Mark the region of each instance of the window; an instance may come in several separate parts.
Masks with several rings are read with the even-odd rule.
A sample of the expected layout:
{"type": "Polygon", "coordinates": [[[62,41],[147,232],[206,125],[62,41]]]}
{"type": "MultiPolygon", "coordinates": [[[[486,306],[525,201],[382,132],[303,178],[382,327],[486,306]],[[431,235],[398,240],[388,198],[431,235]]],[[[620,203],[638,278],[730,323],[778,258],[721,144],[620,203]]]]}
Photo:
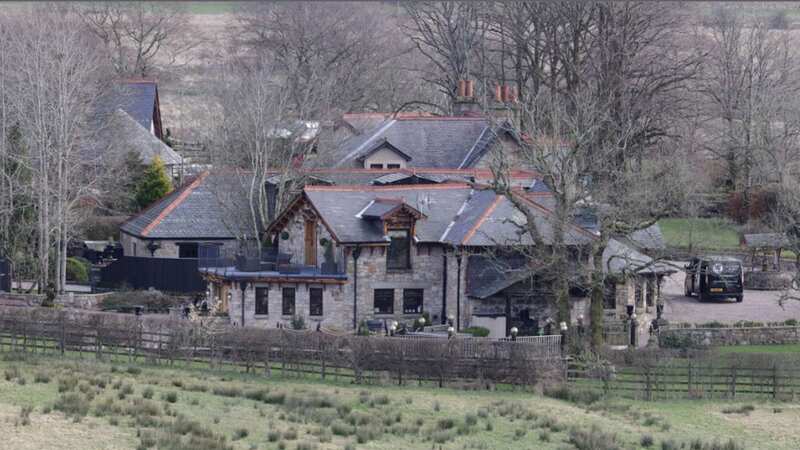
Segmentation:
{"type": "Polygon", "coordinates": [[[400,169],[401,167],[401,165],[399,164],[393,164],[389,163],[391,164],[387,164],[387,169],[400,169]]]}
{"type": "Polygon", "coordinates": [[[423,289],[404,289],[403,294],[403,314],[417,314],[422,313],[423,307],[423,289]]]}
{"type": "Polygon", "coordinates": [[[616,310],[616,284],[612,282],[606,282],[604,292],[604,309],[611,310],[616,310]]]}
{"type": "Polygon", "coordinates": [[[644,302],[643,304],[644,299],[643,294],[642,284],[641,280],[635,280],[635,302],[636,308],[643,308],[644,306],[644,302]]]}
{"type": "Polygon", "coordinates": [[[134,242],[132,245],[132,256],[137,256],[137,244],[134,242]]]}
{"type": "Polygon", "coordinates": [[[410,237],[410,233],[408,229],[404,229],[402,230],[389,230],[388,235],[390,239],[390,243],[387,256],[387,269],[406,269],[410,268],[410,246],[411,242],[410,237]]]}
{"type": "Polygon", "coordinates": [[[269,315],[268,300],[268,287],[255,287],[255,315],[269,315]]]}
{"type": "Polygon", "coordinates": [[[370,169],[383,169],[383,164],[370,164],[370,169]]]}
{"type": "Polygon", "coordinates": [[[374,289],[374,310],[375,314],[393,314],[394,298],[394,289],[374,289]]]}
{"type": "Polygon", "coordinates": [[[312,316],[323,316],[323,288],[310,288],[309,293],[309,314],[312,316]]]}
{"type": "Polygon", "coordinates": [[[198,258],[198,247],[199,249],[198,243],[182,243],[178,244],[179,249],[179,258],[198,258]]]}
{"type": "Polygon", "coordinates": [[[282,288],[282,315],[295,315],[295,296],[296,288],[282,288]]]}

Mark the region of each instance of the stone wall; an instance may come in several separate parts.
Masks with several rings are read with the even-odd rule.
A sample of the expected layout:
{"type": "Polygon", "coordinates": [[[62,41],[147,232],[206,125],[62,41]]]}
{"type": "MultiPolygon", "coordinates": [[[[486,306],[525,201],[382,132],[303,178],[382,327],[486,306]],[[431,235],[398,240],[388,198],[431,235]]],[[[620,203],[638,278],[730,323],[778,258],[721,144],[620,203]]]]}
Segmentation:
{"type": "Polygon", "coordinates": [[[781,271],[751,271],[744,274],[744,286],[746,289],[765,290],[782,290],[790,288],[792,283],[793,275],[791,272],[781,271]]]}
{"type": "Polygon", "coordinates": [[[660,332],[660,339],[662,343],[673,338],[673,342],[688,341],[691,346],[699,347],[708,346],[755,345],[780,344],[795,344],[800,343],[800,327],[792,326],[780,326],[776,327],[753,327],[731,328],[699,328],[665,329],[660,332]]]}
{"type": "MultiPolygon", "coordinates": [[[[92,294],[84,293],[74,293],[70,292],[56,296],[55,304],[67,308],[94,310],[98,310],[99,301],[111,294],[109,293],[92,294]]],[[[13,306],[40,306],[44,298],[44,295],[32,294],[6,293],[0,293],[0,305],[13,306]]]]}
{"type": "MultiPolygon", "coordinates": [[[[238,244],[235,239],[225,240],[205,240],[201,239],[175,240],[159,239],[154,242],[162,246],[153,253],[152,257],[159,258],[179,258],[179,243],[204,243],[221,244],[221,252],[238,249],[238,244]]],[[[121,232],[120,241],[123,248],[124,256],[151,257],[151,254],[147,247],[149,240],[136,237],[121,232]]]]}

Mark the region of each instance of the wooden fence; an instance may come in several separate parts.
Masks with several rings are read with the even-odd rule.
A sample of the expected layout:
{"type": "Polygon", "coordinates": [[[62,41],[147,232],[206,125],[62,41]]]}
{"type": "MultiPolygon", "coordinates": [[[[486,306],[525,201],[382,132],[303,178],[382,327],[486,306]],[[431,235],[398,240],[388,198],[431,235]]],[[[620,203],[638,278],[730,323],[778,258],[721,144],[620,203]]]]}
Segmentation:
{"type": "Polygon", "coordinates": [[[766,364],[760,364],[756,361],[730,361],[709,357],[703,360],[691,358],[668,360],[663,363],[622,365],[570,362],[567,371],[568,382],[580,386],[602,389],[606,393],[613,393],[626,397],[649,400],[683,398],[722,398],[731,399],[745,397],[768,398],[784,400],[795,400],[800,392],[800,365],[793,361],[781,361],[772,357],[766,364]]]}
{"type": "Polygon", "coordinates": [[[471,339],[437,339],[415,340],[345,335],[339,336],[317,331],[298,331],[283,329],[260,329],[217,327],[205,327],[189,321],[117,314],[56,311],[44,308],[2,308],[0,312],[0,351],[33,352],[56,354],[91,355],[99,359],[120,358],[131,363],[182,364],[211,368],[225,366],[239,367],[248,372],[311,374],[324,378],[332,376],[352,378],[356,383],[383,378],[403,385],[410,381],[433,382],[441,387],[448,382],[469,380],[530,386],[545,377],[562,379],[565,372],[560,355],[552,355],[546,347],[531,344],[471,339]]]}

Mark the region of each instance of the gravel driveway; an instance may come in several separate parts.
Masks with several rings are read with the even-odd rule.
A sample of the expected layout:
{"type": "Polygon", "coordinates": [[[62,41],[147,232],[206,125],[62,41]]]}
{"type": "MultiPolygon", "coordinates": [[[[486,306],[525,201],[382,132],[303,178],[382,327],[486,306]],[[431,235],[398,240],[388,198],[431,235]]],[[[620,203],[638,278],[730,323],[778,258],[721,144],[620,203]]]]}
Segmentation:
{"type": "Polygon", "coordinates": [[[673,322],[680,322],[701,323],[715,321],[730,323],[743,320],[766,322],[775,322],[790,319],[800,319],[800,301],[786,301],[782,308],[778,301],[782,291],[767,291],[745,290],[743,303],[737,303],[732,299],[700,303],[696,297],[684,297],[683,292],[684,273],[680,272],[664,279],[662,287],[662,293],[665,303],[664,318],[673,322]]]}

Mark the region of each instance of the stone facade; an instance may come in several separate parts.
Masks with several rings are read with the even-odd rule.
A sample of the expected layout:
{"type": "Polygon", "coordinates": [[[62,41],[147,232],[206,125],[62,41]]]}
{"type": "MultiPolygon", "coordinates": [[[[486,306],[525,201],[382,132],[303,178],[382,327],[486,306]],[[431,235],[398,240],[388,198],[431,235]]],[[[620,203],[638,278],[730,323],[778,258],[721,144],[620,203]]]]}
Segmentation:
{"type": "MultiPolygon", "coordinates": [[[[244,316],[244,325],[266,328],[291,327],[291,323],[294,317],[303,319],[307,328],[314,329],[319,324],[327,328],[340,329],[348,329],[341,324],[347,323],[346,308],[342,296],[343,290],[341,284],[331,285],[308,283],[266,283],[257,282],[248,284],[245,291],[244,316]],[[312,316],[309,309],[311,288],[322,288],[323,308],[323,314],[319,316],[312,316]],[[268,315],[256,315],[256,288],[268,288],[268,315]],[[290,288],[295,290],[295,314],[283,315],[283,288],[290,288]]],[[[228,309],[231,324],[238,326],[242,324],[242,292],[237,282],[225,286],[231,294],[231,298],[228,309]]]]}
{"type": "Polygon", "coordinates": [[[225,240],[204,240],[200,239],[184,240],[178,240],[158,239],[154,241],[161,246],[151,255],[147,247],[150,240],[141,238],[124,233],[120,233],[120,241],[123,248],[123,252],[125,256],[164,258],[179,258],[179,243],[205,243],[221,245],[221,252],[238,249],[238,244],[235,239],[225,240]]]}

